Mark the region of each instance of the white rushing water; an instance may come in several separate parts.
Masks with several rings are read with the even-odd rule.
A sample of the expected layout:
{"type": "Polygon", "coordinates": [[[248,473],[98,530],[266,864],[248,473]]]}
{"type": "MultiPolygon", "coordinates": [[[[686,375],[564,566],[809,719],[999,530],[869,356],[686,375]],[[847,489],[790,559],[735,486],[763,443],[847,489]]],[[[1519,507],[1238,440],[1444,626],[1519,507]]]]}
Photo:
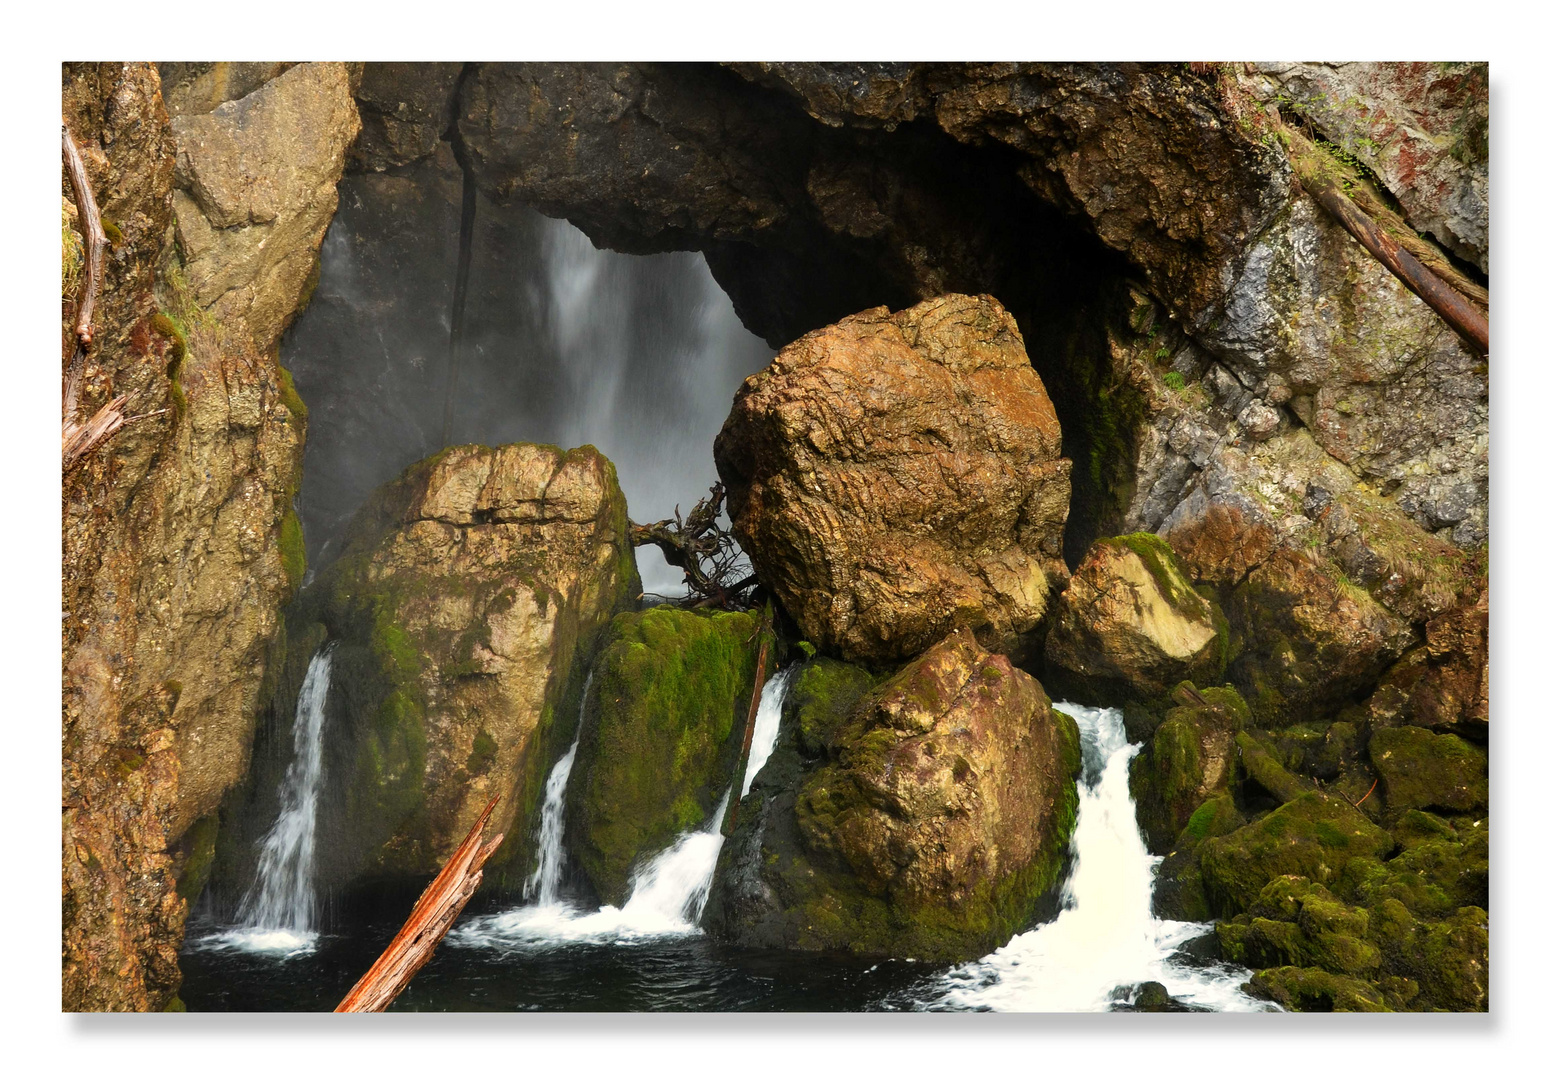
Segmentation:
{"type": "Polygon", "coordinates": [[[316,939],[313,875],[318,801],[323,779],[323,738],[326,702],[330,687],[332,642],[325,644],[312,657],[299,693],[293,726],[294,756],[279,787],[280,808],[276,820],[261,842],[261,853],[255,879],[240,902],[238,926],[205,939],[203,945],[293,955],[311,951],[316,939]]]}
{"type": "Polygon", "coordinates": [[[586,707],[595,671],[589,673],[582,693],[575,737],[566,754],[556,763],[547,780],[537,836],[537,866],[525,884],[523,892],[525,898],[535,900],[539,907],[549,907],[558,905],[564,861],[564,796],[578,750],[586,707]]]}
{"type": "Polygon", "coordinates": [[[1055,706],[1078,721],[1084,760],[1079,786],[1078,822],[1072,844],[1075,864],[1063,892],[1063,909],[1055,920],[1018,935],[989,956],[951,970],[937,981],[938,998],[929,1007],[1007,1011],[1089,1012],[1109,1010],[1114,988],[1157,980],[1181,1003],[1215,1011],[1262,1011],[1273,1007],[1249,997],[1238,988],[1252,973],[1225,963],[1201,966],[1177,955],[1179,946],[1209,931],[1210,924],[1157,920],[1151,909],[1153,878],[1160,859],[1149,854],[1137,826],[1135,806],[1128,789],[1128,766],[1140,747],[1127,741],[1120,709],[1091,709],[1059,701],[1055,706]]]}
{"type": "MultiPolygon", "coordinates": [[[[574,942],[610,942],[699,933],[698,923],[710,891],[717,861],[724,841],[720,831],[732,793],[730,788],[704,827],[681,835],[668,847],[636,868],[630,880],[630,895],[621,909],[609,904],[593,912],[584,912],[557,898],[556,891],[548,902],[539,888],[536,902],[507,912],[472,919],[449,934],[451,943],[471,947],[510,948],[546,948],[574,942]]],[[[748,764],[740,791],[743,795],[774,749],[779,730],[780,713],[794,673],[789,668],[772,676],[763,687],[748,764]]],[[[557,800],[558,867],[562,867],[562,797],[575,752],[574,746],[549,775],[548,799],[553,800],[553,778],[559,777],[557,800]]],[[[543,828],[547,828],[549,805],[543,805],[543,828]]],[[[539,834],[539,844],[547,842],[547,837],[539,834]]]]}

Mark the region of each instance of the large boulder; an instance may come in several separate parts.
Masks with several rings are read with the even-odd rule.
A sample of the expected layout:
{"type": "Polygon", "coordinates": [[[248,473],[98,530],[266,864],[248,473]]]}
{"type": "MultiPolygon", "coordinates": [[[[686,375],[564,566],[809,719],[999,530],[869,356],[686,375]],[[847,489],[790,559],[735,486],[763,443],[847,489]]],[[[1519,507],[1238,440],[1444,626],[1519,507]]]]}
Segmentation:
{"type": "Polygon", "coordinates": [[[1151,851],[1165,855],[1185,829],[1195,829],[1188,842],[1196,842],[1208,834],[1207,823],[1224,809],[1217,800],[1228,803],[1236,772],[1236,737],[1251,715],[1238,694],[1228,688],[1207,688],[1200,693],[1187,686],[1189,702],[1170,709],[1143,751],[1130,764],[1130,785],[1139,822],[1151,851]],[[1196,827],[1192,821],[1201,815],[1196,827]]]}
{"type": "Polygon", "coordinates": [[[722,854],[705,924],[717,936],[743,945],[954,961],[983,955],[1029,924],[1062,870],[1076,812],[1080,748],[1075,723],[1053,709],[1041,685],[961,630],[953,633],[880,686],[863,670],[826,660],[813,661],[797,680],[786,708],[779,745],[741,809],[737,829],[722,854]]]}
{"type": "Polygon", "coordinates": [[[1011,316],[991,297],[949,295],[894,314],[875,308],[809,334],[783,350],[769,367],[745,381],[715,445],[717,468],[727,488],[733,526],[760,575],[814,643],[851,661],[890,664],[915,655],[960,628],[970,628],[987,647],[1009,648],[1044,616],[1054,583],[1066,574],[1060,556],[1069,497],[1069,461],[1060,457],[1059,421],[1011,316]]]}
{"type": "Polygon", "coordinates": [[[1228,632],[1220,609],[1193,589],[1167,542],[1153,534],[1139,533],[1095,542],[1062,594],[1046,643],[1046,659],[1082,679],[1136,698],[1155,698],[1183,679],[1206,684],[1217,680],[1225,668],[1228,632]]]}
{"type": "Polygon", "coordinates": [[[635,864],[669,845],[679,833],[706,825],[733,781],[761,649],[760,619],[748,612],[701,613],[662,607],[620,614],[611,625],[594,666],[568,798],[568,848],[604,902],[623,904],[635,864]]]}
{"type": "Polygon", "coordinates": [[[631,605],[641,591],[613,464],[589,445],[568,452],[531,443],[497,447],[457,446],[416,464],[373,496],[356,518],[343,554],[303,591],[289,612],[285,656],[272,705],[274,721],[257,751],[247,804],[219,839],[220,875],[231,888],[248,884],[250,840],[271,825],[277,780],[291,755],[293,706],[309,655],[325,641],[335,642],[325,735],[327,788],[321,811],[318,880],[327,889],[370,878],[413,877],[435,873],[491,797],[499,798],[494,818],[510,839],[491,864],[497,873],[531,854],[529,821],[559,744],[573,735],[589,649],[615,613],[631,605]]]}
{"type": "Polygon", "coordinates": [[[336,186],[361,125],[351,92],[347,64],[311,63],[294,66],[238,100],[224,102],[209,112],[177,116],[172,123],[179,149],[175,209],[187,281],[197,303],[223,321],[243,327],[255,348],[268,351],[293,317],[317,268],[318,250],[337,205],[336,186]]]}
{"type": "Polygon", "coordinates": [[[1285,874],[1302,876],[1325,885],[1339,878],[1349,860],[1356,858],[1383,858],[1394,846],[1393,838],[1344,799],[1315,791],[1303,794],[1256,821],[1203,845],[1201,860],[1204,883],[1215,910],[1235,916],[1252,905],[1270,881],[1285,874]]]}

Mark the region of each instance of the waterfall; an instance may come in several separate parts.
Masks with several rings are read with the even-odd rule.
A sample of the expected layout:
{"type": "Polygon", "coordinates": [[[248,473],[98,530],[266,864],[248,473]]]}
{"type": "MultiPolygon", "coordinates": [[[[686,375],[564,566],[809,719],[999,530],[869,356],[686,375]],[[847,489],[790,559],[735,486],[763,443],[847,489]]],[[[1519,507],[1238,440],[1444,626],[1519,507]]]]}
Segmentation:
{"type": "Polygon", "coordinates": [[[294,756],[278,789],[280,808],[276,820],[262,840],[257,875],[240,902],[237,927],[213,935],[199,943],[211,947],[294,955],[311,951],[315,940],[315,895],[313,881],[317,809],[323,778],[323,733],[334,643],[326,643],[312,657],[297,699],[293,732],[294,756]]]}
{"type": "MultiPolygon", "coordinates": [[[[672,844],[636,869],[630,881],[630,895],[621,909],[608,904],[595,912],[580,912],[556,900],[548,903],[539,889],[537,903],[494,915],[474,918],[448,935],[451,943],[470,947],[545,948],[576,941],[623,942],[661,936],[696,934],[724,841],[720,829],[734,791],[730,788],[703,828],[681,834],[672,844]]],[[[737,793],[740,799],[773,751],[778,737],[781,710],[796,670],[792,668],[772,675],[762,690],[748,766],[737,793]]],[[[548,799],[552,800],[553,780],[564,770],[559,783],[558,837],[561,850],[562,824],[562,790],[575,753],[574,746],[550,774],[548,799]]],[[[539,845],[546,842],[543,831],[549,828],[545,805],[539,845]]]]}
{"type": "Polygon", "coordinates": [[[946,973],[932,987],[938,999],[918,1002],[922,1007],[1011,1011],[1107,1011],[1117,988],[1147,981],[1160,981],[1174,998],[1188,1005],[1220,1011],[1258,1011],[1273,1007],[1248,997],[1238,989],[1251,973],[1231,965],[1196,966],[1177,956],[1178,946],[1209,931],[1210,924],[1158,920],[1151,911],[1153,877],[1160,860],[1149,854],[1137,826],[1135,805],[1128,788],[1128,766],[1140,747],[1127,742],[1120,709],[1090,709],[1059,701],[1055,707],[1077,719],[1085,763],[1078,783],[1079,811],[1072,847],[1075,863],[1063,891],[1063,910],[1055,920],[1018,935],[989,956],[946,973]]]}
{"type": "Polygon", "coordinates": [[[528,899],[534,899],[539,907],[551,907],[559,904],[558,891],[563,872],[564,814],[564,796],[577,753],[588,699],[594,675],[594,670],[587,677],[580,704],[575,737],[565,755],[555,764],[548,777],[537,835],[537,866],[525,884],[523,894],[528,899]]]}

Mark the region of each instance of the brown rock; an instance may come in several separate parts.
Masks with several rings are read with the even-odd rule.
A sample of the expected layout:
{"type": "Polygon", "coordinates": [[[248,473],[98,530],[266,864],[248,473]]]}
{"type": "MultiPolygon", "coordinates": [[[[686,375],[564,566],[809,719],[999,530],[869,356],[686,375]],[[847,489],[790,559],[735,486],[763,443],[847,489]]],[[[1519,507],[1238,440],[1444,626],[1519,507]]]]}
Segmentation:
{"type": "Polygon", "coordinates": [[[175,884],[188,853],[181,839],[247,769],[268,640],[277,626],[277,610],[293,588],[279,542],[291,492],[296,489],[303,423],[284,403],[275,364],[243,343],[229,344],[159,269],[168,261],[176,144],[160,99],[156,69],[146,64],[70,64],[63,69],[63,113],[80,146],[105,218],[114,222],[122,238],[110,252],[83,398],[84,416],[118,392],[130,396],[129,412],[155,414],[123,429],[64,480],[62,576],[63,731],[62,1004],[68,1010],[158,1010],[170,1001],[180,983],[177,962],[186,910],[175,884]],[[161,308],[184,320],[187,354],[175,380],[167,375],[175,343],[152,324],[161,308]]]}
{"type": "Polygon", "coordinates": [[[187,278],[196,302],[223,322],[236,324],[259,352],[269,349],[293,317],[317,264],[318,249],[337,204],[336,184],[341,177],[347,150],[361,129],[345,65],[338,63],[299,64],[241,99],[223,103],[207,114],[180,116],[172,122],[179,146],[176,210],[187,278]]]}
{"type": "Polygon", "coordinates": [[[1060,545],[1068,508],[1070,462],[1059,457],[1061,428],[1010,315],[991,298],[950,295],[892,315],[879,307],[808,335],[782,351],[767,369],[747,379],[714,446],[718,470],[728,490],[733,526],[758,571],[814,642],[849,659],[888,663],[916,654],[960,627],[973,628],[988,646],[1006,645],[1041,621],[1053,583],[1064,574],[1060,545]]]}
{"type": "Polygon", "coordinates": [[[355,96],[364,127],[351,151],[349,164],[354,170],[379,171],[413,162],[433,152],[439,140],[452,123],[455,91],[464,64],[458,62],[422,63],[365,62],[355,96]]]}
{"type": "MultiPolygon", "coordinates": [[[[310,654],[326,639],[334,641],[332,694],[354,704],[343,709],[345,727],[331,736],[329,753],[344,780],[322,808],[321,829],[334,855],[318,867],[322,887],[341,887],[366,874],[422,875],[437,872],[489,798],[500,798],[494,815],[512,841],[491,862],[495,874],[533,854],[527,823],[560,737],[566,746],[576,724],[588,650],[613,615],[631,604],[641,590],[627,531],[626,506],[611,462],[589,446],[567,452],[531,443],[495,447],[457,446],[419,463],[374,494],[354,521],[342,555],[302,592],[289,612],[287,670],[300,680],[310,654]]],[[[275,778],[257,776],[258,808],[244,815],[233,850],[248,850],[248,839],[269,827],[275,778]]],[[[285,739],[297,691],[297,682],[279,688],[275,709],[285,739]]],[[[250,867],[235,867],[230,885],[247,885],[250,867]]]]}
{"type": "Polygon", "coordinates": [[[1167,542],[1152,534],[1141,533],[1098,541],[1091,547],[1060,598],[1057,618],[1048,634],[1046,653],[1048,660],[1085,679],[1125,685],[1129,693],[1143,698],[1160,695],[1185,678],[1205,685],[1217,681],[1226,661],[1219,608],[1198,594],[1188,582],[1167,542]]]}
{"type": "Polygon", "coordinates": [[[755,787],[765,798],[745,803],[742,821],[724,853],[711,918],[716,934],[749,945],[953,961],[980,956],[1024,928],[1061,871],[1076,812],[1080,753],[1077,725],[1054,709],[1038,681],[978,646],[970,630],[959,630],[926,652],[880,688],[861,698],[864,680],[843,665],[821,660],[805,669],[794,689],[804,713],[784,722],[828,737],[827,762],[778,787],[764,786],[780,775],[797,775],[799,741],[785,736],[755,787]]]}

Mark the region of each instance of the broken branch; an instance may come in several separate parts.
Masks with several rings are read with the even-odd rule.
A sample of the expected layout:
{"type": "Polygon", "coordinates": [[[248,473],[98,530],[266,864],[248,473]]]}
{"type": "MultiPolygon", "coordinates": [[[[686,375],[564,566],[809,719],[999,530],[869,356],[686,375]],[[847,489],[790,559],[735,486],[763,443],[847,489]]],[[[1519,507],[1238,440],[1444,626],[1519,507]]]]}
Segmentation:
{"type": "Polygon", "coordinates": [[[1292,159],[1303,188],[1347,230],[1374,257],[1454,329],[1485,353],[1489,353],[1489,327],[1487,318],[1470,299],[1419,260],[1383,226],[1340,189],[1322,151],[1300,132],[1291,129],[1288,140],[1292,159]]]}
{"type": "Polygon", "coordinates": [[[78,224],[85,241],[85,270],[77,312],[75,330],[81,353],[92,343],[93,335],[92,317],[103,278],[104,251],[108,241],[83,160],[68,127],[62,123],[63,159],[72,184],[78,211],[78,224]]]}

